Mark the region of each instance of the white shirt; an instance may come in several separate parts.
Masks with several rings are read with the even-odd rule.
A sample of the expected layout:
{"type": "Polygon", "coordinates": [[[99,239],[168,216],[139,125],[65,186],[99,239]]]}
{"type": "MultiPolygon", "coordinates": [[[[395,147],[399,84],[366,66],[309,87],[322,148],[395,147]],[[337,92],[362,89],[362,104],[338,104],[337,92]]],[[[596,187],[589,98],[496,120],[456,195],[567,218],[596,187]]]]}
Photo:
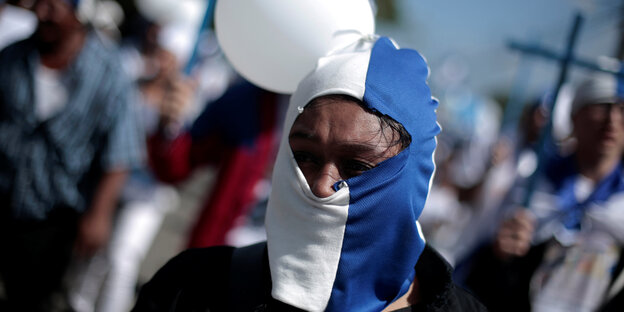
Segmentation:
{"type": "Polygon", "coordinates": [[[41,64],[37,68],[35,75],[35,114],[39,121],[45,121],[63,109],[68,101],[68,94],[66,86],[61,82],[61,72],[57,70],[51,69],[41,64]]]}

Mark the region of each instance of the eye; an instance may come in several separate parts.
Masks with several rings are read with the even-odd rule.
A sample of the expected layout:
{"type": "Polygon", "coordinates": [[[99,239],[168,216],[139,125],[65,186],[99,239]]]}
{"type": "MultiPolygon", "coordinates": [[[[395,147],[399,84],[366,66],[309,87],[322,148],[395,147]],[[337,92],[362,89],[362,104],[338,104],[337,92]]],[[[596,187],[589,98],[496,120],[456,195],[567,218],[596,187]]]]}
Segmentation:
{"type": "Polygon", "coordinates": [[[345,178],[349,178],[357,176],[377,166],[371,163],[370,163],[353,159],[351,160],[345,161],[341,167],[342,176],[345,178]]]}
{"type": "Polygon", "coordinates": [[[318,163],[318,159],[316,156],[309,152],[303,151],[293,151],[293,155],[295,160],[300,167],[307,165],[311,165],[316,164],[318,163]]]}

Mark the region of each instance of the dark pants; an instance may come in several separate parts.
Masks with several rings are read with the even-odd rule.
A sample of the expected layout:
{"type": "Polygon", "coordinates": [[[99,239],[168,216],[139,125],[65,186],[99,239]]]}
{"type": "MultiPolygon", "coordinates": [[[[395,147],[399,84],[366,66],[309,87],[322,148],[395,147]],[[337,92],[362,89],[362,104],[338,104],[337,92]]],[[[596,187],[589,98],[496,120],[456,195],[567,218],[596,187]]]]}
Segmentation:
{"type": "Polygon", "coordinates": [[[9,311],[52,311],[51,295],[61,287],[63,276],[71,258],[73,245],[75,239],[78,214],[68,209],[64,209],[53,213],[46,221],[19,221],[4,217],[0,221],[0,273],[5,289],[7,300],[5,309],[9,311]]]}

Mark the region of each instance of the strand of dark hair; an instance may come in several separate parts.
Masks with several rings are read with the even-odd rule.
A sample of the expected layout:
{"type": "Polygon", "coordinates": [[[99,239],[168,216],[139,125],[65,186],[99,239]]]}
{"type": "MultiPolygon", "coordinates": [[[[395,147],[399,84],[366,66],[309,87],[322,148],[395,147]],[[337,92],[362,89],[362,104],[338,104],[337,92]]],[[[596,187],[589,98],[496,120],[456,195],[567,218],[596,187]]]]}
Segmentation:
{"type": "MultiPolygon", "coordinates": [[[[364,102],[348,95],[336,94],[331,95],[327,95],[320,97],[323,98],[339,101],[345,100],[354,102],[361,106],[366,111],[378,117],[381,134],[390,143],[388,147],[393,147],[399,144],[402,150],[408,147],[411,143],[411,136],[407,131],[402,124],[395,120],[391,117],[372,110],[367,107],[364,102]],[[387,138],[385,129],[391,128],[392,138],[387,138]]],[[[319,98],[312,100],[308,105],[308,107],[314,106],[319,98]]]]}

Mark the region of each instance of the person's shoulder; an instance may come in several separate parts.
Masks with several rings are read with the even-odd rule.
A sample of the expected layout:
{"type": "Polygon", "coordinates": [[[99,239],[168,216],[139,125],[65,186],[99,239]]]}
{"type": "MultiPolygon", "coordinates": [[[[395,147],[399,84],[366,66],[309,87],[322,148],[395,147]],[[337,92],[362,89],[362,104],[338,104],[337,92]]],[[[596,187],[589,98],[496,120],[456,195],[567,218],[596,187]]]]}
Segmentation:
{"type": "Polygon", "coordinates": [[[182,252],[170,260],[155,274],[151,280],[142,287],[133,311],[167,311],[173,308],[180,310],[203,308],[207,307],[216,298],[222,297],[224,286],[228,284],[231,258],[234,247],[223,246],[189,249],[182,252]]]}
{"type": "Polygon", "coordinates": [[[87,31],[87,37],[85,43],[86,47],[90,48],[91,52],[100,57],[107,59],[107,58],[116,57],[119,51],[119,45],[95,29],[89,28],[87,31]]]}
{"type": "Polygon", "coordinates": [[[230,262],[234,248],[229,246],[214,246],[216,247],[198,248],[189,249],[182,252],[167,262],[154,276],[153,281],[159,281],[174,282],[179,285],[184,286],[191,286],[202,283],[204,278],[211,278],[213,281],[220,273],[229,271],[230,262]]]}
{"type": "Polygon", "coordinates": [[[30,37],[12,43],[0,49],[0,61],[4,62],[8,62],[7,65],[14,63],[16,59],[23,58],[27,57],[35,48],[34,40],[30,37]]]}
{"type": "Polygon", "coordinates": [[[446,311],[450,312],[452,311],[475,312],[488,311],[486,307],[477,299],[470,293],[457,285],[455,285],[449,294],[447,298],[445,308],[439,311],[446,311]]]}
{"type": "Polygon", "coordinates": [[[213,246],[215,247],[197,248],[193,248],[183,251],[169,261],[164,267],[179,271],[184,271],[197,272],[197,269],[205,269],[207,263],[218,264],[225,263],[229,263],[232,253],[235,248],[230,246],[213,246]]]}
{"type": "Polygon", "coordinates": [[[119,44],[106,37],[106,36],[93,29],[87,29],[87,37],[83,49],[81,65],[95,68],[99,68],[109,75],[112,75],[117,78],[111,81],[119,81],[119,84],[127,85],[130,81],[126,71],[123,69],[121,52],[119,44]]]}
{"type": "Polygon", "coordinates": [[[35,52],[35,46],[32,37],[15,42],[1,49],[0,54],[0,89],[11,88],[17,84],[23,83],[23,80],[26,79],[33,69],[29,64],[30,63],[35,52]]]}
{"type": "Polygon", "coordinates": [[[419,307],[429,311],[487,311],[484,305],[470,293],[454,282],[452,278],[453,268],[433,247],[426,245],[424,250],[420,257],[416,266],[416,275],[421,286],[421,296],[424,302],[413,307],[411,311],[419,311],[419,307]]]}

